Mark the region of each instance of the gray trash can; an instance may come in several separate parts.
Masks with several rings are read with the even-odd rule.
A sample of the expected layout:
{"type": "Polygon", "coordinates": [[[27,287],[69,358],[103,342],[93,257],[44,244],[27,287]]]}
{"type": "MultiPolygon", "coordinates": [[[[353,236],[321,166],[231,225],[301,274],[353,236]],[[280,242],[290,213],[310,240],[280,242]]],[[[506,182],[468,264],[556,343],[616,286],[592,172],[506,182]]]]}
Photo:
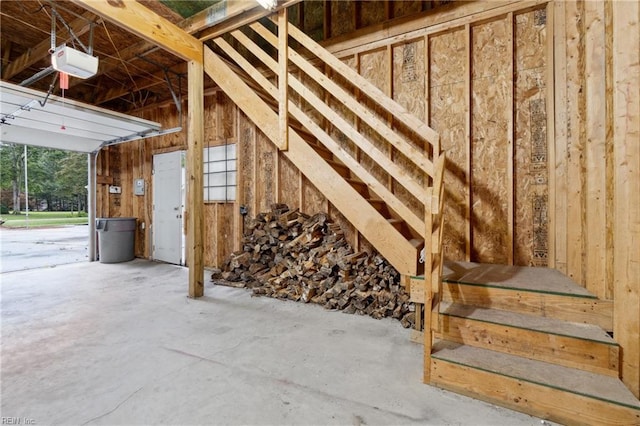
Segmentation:
{"type": "Polygon", "coordinates": [[[129,261],[134,259],[134,246],[136,223],[136,218],[96,218],[96,228],[98,232],[99,250],[99,259],[101,263],[115,263],[129,261]]]}

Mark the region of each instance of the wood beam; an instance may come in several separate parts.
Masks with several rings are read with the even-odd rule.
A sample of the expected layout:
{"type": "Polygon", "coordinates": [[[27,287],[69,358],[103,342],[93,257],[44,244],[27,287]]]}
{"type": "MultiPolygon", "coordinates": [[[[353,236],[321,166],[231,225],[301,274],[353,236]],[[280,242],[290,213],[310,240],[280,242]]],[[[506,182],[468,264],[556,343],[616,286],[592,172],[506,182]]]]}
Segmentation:
{"type": "MultiPolygon", "coordinates": [[[[30,66],[39,61],[46,58],[51,47],[51,40],[48,38],[39,43],[3,68],[2,73],[2,79],[7,80],[18,74],[26,69],[30,66]]],[[[85,34],[91,28],[91,21],[95,20],[95,15],[88,11],[80,17],[71,22],[70,27],[77,36],[85,34]]]]}
{"type": "MultiPolygon", "coordinates": [[[[235,17],[244,12],[256,8],[256,4],[255,0],[227,0],[218,3],[177,24],[176,25],[188,33],[193,35],[214,25],[219,24],[221,25],[228,20],[235,17]],[[223,14],[220,10],[221,4],[227,4],[223,14]]],[[[144,40],[130,46],[119,52],[118,57],[101,58],[97,75],[106,73],[135,57],[142,55],[154,49],[157,44],[144,40]]],[[[73,79],[70,83],[71,88],[83,80],[77,79],[73,79]]],[[[258,11],[264,11],[264,9],[257,5],[258,11]]],[[[218,28],[225,29],[224,25],[218,28]]],[[[288,2],[282,6],[292,3],[288,2]]]]}
{"type": "Polygon", "coordinates": [[[71,0],[75,3],[138,36],[156,45],[185,60],[202,63],[202,43],[176,25],[158,15],[135,1],[113,0],[71,0]]]}
{"type": "Polygon", "coordinates": [[[275,11],[267,10],[260,6],[252,8],[234,16],[230,16],[225,20],[201,32],[197,38],[201,41],[210,40],[230,31],[235,30],[243,26],[254,22],[277,11],[285,9],[301,1],[302,0],[287,0],[279,4],[275,11]]]}
{"type": "Polygon", "coordinates": [[[188,61],[188,121],[187,144],[187,237],[187,257],[189,261],[189,297],[196,298],[204,295],[204,248],[203,243],[204,227],[203,174],[204,122],[203,118],[204,106],[204,78],[202,62],[194,61],[188,61]]]}

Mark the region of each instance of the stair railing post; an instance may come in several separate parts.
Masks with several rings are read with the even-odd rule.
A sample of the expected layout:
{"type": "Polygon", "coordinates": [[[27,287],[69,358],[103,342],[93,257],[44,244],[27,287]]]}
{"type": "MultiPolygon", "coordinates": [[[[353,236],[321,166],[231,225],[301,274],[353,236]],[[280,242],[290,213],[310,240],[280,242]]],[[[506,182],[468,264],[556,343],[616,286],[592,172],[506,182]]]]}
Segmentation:
{"type": "Polygon", "coordinates": [[[278,13],[278,89],[279,97],[278,101],[279,107],[279,123],[280,143],[279,150],[288,150],[289,134],[288,127],[288,15],[287,8],[283,8],[278,13]]]}
{"type": "MultiPolygon", "coordinates": [[[[433,218],[431,206],[434,188],[429,186],[427,182],[425,209],[424,207],[425,225],[424,260],[424,276],[423,333],[424,367],[423,365],[424,375],[423,379],[425,383],[430,383],[431,367],[431,357],[433,341],[432,328],[432,308],[433,302],[432,281],[431,283],[432,275],[433,253],[432,255],[433,218]]],[[[428,182],[430,179],[424,179],[428,182]]]]}

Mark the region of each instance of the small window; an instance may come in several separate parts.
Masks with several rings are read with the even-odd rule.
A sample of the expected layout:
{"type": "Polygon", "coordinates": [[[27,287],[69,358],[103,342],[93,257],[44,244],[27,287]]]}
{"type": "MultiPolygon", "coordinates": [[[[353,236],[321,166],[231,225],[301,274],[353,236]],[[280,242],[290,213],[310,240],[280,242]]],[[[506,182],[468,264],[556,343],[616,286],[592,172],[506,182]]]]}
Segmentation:
{"type": "Polygon", "coordinates": [[[237,174],[236,163],[236,144],[230,144],[219,146],[204,148],[203,166],[204,168],[204,201],[228,202],[236,200],[236,178],[237,174]]]}

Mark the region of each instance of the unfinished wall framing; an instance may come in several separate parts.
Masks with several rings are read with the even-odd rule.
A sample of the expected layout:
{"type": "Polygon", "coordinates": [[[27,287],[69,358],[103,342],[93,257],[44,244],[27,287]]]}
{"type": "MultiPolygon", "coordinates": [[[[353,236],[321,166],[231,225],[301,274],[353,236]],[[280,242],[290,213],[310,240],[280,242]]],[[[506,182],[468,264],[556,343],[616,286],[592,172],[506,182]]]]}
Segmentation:
{"type": "MultiPolygon", "coordinates": [[[[186,149],[186,132],[182,132],[127,143],[105,148],[99,154],[97,160],[98,183],[97,188],[97,217],[136,217],[138,225],[135,236],[135,253],[137,257],[150,258],[152,254],[150,225],[152,221],[152,183],[152,155],[186,149]],[[133,180],[139,178],[145,179],[146,190],[144,196],[133,195],[133,180]],[[109,194],[109,185],[121,186],[122,194],[109,194]]],[[[235,213],[238,209],[236,202],[207,202],[204,206],[205,229],[204,244],[204,265],[209,266],[216,266],[238,248],[242,225],[235,213]]],[[[234,105],[220,92],[214,92],[205,97],[205,138],[206,146],[217,146],[237,142],[238,126],[237,111],[234,105]]],[[[166,128],[179,126],[179,115],[172,104],[138,110],[136,114],[146,119],[161,122],[166,128]]],[[[238,198],[245,188],[246,183],[238,182],[238,198]]],[[[244,150],[239,149],[242,154],[238,161],[239,166],[245,161],[244,150]]]]}
{"type": "MultiPolygon", "coordinates": [[[[445,253],[448,259],[555,267],[603,299],[614,299],[614,333],[624,350],[621,362],[623,380],[638,397],[640,393],[640,249],[640,93],[640,30],[640,9],[637,2],[533,1],[456,2],[431,10],[441,2],[385,2],[383,7],[350,2],[318,3],[307,16],[308,1],[290,9],[290,19],[331,37],[322,43],[345,63],[354,68],[439,133],[447,159],[445,179],[446,197],[445,253]],[[372,20],[400,16],[397,20],[375,25],[372,20]],[[348,15],[353,19],[336,19],[348,15]]],[[[238,193],[236,203],[206,203],[205,265],[217,266],[238,246],[243,227],[238,206],[248,206],[249,216],[269,209],[272,202],[283,202],[306,213],[326,212],[343,227],[347,238],[356,250],[370,249],[370,244],[225,96],[218,94],[205,99],[207,144],[238,143],[238,193]]],[[[150,187],[152,154],[185,148],[184,133],[111,147],[98,156],[98,216],[134,216],[147,223],[151,222],[150,198],[132,196],[131,180],[142,176],[150,187]],[[108,194],[109,184],[122,185],[123,194],[108,194]]],[[[139,113],[170,128],[178,120],[172,109],[159,107],[139,113]]],[[[136,234],[136,256],[150,257],[149,234],[139,228],[136,234]]],[[[384,170],[371,171],[411,207],[411,197],[399,192],[384,170]]],[[[324,127],[346,150],[359,151],[327,122],[324,127]]],[[[391,148],[386,152],[399,165],[405,160],[391,148]]],[[[329,97],[319,88],[312,88],[318,96],[329,97]]],[[[356,123],[363,134],[368,131],[364,123],[356,123]]],[[[367,163],[367,155],[358,153],[362,165],[367,163]]]]}

